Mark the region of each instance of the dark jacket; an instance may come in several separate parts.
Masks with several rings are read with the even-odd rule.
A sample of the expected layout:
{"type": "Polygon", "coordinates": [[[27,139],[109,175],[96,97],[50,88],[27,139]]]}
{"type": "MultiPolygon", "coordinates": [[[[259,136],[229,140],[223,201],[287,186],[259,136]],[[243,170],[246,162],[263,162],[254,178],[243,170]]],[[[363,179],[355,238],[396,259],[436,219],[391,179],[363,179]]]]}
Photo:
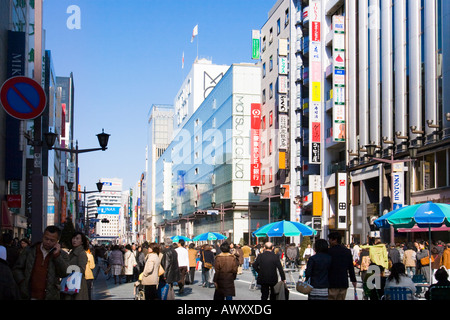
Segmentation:
{"type": "Polygon", "coordinates": [[[166,248],[165,248],[163,252],[163,256],[161,260],[161,264],[164,269],[164,276],[166,279],[166,283],[172,283],[177,282],[179,281],[181,277],[178,265],[178,257],[177,252],[172,248],[174,247],[170,246],[166,248]]]}
{"type": "Polygon", "coordinates": [[[350,276],[351,282],[356,282],[356,279],[351,251],[342,245],[338,245],[331,247],[328,251],[328,253],[331,257],[331,265],[329,271],[329,288],[348,288],[349,286],[348,277],[350,276]]]}
{"type": "Polygon", "coordinates": [[[14,279],[11,269],[6,261],[0,258],[0,301],[9,300],[20,300],[20,295],[18,287],[14,279]]]}
{"type": "Polygon", "coordinates": [[[215,268],[214,281],[217,285],[216,289],[221,295],[226,296],[235,296],[235,287],[234,282],[238,269],[239,261],[237,256],[229,253],[222,253],[216,256],[214,268],[215,268]]]}
{"type": "Polygon", "coordinates": [[[388,252],[388,257],[392,264],[398,263],[402,262],[400,258],[400,252],[395,248],[390,248],[388,252]]]}
{"type": "Polygon", "coordinates": [[[271,285],[275,285],[278,281],[277,268],[280,275],[282,281],[286,280],[285,275],[282,267],[281,262],[277,255],[271,251],[265,250],[263,253],[259,254],[252,266],[253,266],[254,270],[258,273],[257,282],[258,284],[262,285],[266,284],[271,285]]]}
{"type": "Polygon", "coordinates": [[[205,262],[211,263],[214,267],[215,259],[214,254],[211,249],[202,250],[204,249],[202,249],[200,253],[200,258],[202,262],[202,268],[209,269],[203,266],[205,262]]]}
{"type": "Polygon", "coordinates": [[[305,275],[307,279],[310,279],[310,284],[315,288],[329,288],[329,271],[331,264],[331,256],[326,253],[317,253],[309,258],[307,264],[305,275]]]}
{"type": "MultiPolygon", "coordinates": [[[[30,300],[31,296],[31,290],[30,285],[31,275],[34,265],[36,257],[36,246],[40,246],[41,242],[26,248],[19,257],[12,271],[15,279],[18,284],[22,299],[30,300]]],[[[67,269],[69,265],[68,260],[68,254],[62,249],[57,257],[52,256],[48,266],[47,275],[47,283],[45,300],[60,300],[60,278],[67,276],[67,269]]]]}

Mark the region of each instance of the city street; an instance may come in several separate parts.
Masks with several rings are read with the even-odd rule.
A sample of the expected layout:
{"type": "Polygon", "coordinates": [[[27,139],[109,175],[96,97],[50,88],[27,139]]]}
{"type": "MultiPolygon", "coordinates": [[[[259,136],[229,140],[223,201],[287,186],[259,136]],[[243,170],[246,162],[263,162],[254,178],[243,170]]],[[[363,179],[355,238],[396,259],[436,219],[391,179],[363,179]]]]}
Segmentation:
{"type": "MultiPolygon", "coordinates": [[[[121,284],[114,284],[114,278],[107,280],[104,274],[100,271],[98,278],[94,281],[93,294],[93,300],[134,300],[134,283],[124,283],[123,278],[121,284]]],[[[174,286],[175,292],[175,300],[212,300],[214,292],[214,288],[205,288],[201,286],[201,271],[196,271],[194,283],[185,287],[184,294],[179,294],[178,286],[174,286]]],[[[243,274],[237,276],[235,281],[236,295],[232,300],[260,300],[261,294],[259,289],[251,290],[250,286],[253,277],[250,270],[243,270],[243,274]]],[[[307,296],[296,291],[294,282],[290,281],[290,276],[286,274],[288,286],[290,291],[289,300],[307,300],[307,296]]],[[[358,276],[358,287],[357,291],[359,300],[362,300],[362,292],[360,279],[358,276]]],[[[347,296],[346,300],[354,300],[354,291],[352,288],[347,291],[347,296]]],[[[298,280],[298,272],[292,272],[292,279],[298,280]]]]}

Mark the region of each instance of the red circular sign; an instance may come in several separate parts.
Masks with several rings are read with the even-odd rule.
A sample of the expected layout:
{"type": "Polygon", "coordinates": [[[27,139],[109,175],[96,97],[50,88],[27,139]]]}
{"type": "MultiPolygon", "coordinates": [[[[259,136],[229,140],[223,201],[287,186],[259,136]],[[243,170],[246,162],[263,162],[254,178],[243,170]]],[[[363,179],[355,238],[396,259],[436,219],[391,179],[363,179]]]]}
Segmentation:
{"type": "Polygon", "coordinates": [[[46,106],[46,96],[44,91],[40,84],[34,80],[30,78],[22,76],[16,76],[18,77],[13,77],[4,82],[0,90],[0,101],[4,108],[9,115],[20,120],[31,120],[41,115],[46,106]]]}

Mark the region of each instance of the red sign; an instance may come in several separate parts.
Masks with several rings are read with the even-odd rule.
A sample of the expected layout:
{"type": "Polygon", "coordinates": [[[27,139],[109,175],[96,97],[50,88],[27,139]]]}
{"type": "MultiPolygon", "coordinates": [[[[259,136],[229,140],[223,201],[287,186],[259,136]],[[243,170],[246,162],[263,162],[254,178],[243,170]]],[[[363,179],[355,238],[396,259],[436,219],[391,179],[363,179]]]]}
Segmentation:
{"type": "Polygon", "coordinates": [[[321,41],[321,37],[320,22],[313,21],[312,24],[312,41],[315,42],[319,42],[321,41]]]}
{"type": "Polygon", "coordinates": [[[251,104],[251,147],[250,145],[251,161],[250,167],[251,173],[251,186],[261,186],[261,152],[260,148],[261,140],[260,132],[261,124],[261,104],[251,104]]]}
{"type": "Polygon", "coordinates": [[[7,200],[8,208],[21,208],[21,196],[20,194],[18,195],[7,195],[7,200]]]}

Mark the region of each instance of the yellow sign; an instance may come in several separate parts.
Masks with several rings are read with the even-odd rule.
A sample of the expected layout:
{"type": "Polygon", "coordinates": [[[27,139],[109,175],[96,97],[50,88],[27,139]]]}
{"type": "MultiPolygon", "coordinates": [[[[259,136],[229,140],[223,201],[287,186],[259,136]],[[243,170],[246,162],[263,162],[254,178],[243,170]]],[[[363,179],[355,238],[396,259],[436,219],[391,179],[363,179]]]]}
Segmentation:
{"type": "Polygon", "coordinates": [[[320,102],[321,100],[321,83],[319,82],[312,82],[312,101],[316,102],[320,102]]]}
{"type": "Polygon", "coordinates": [[[280,151],[279,154],[279,169],[286,169],[286,152],[284,152],[280,151]]]}
{"type": "Polygon", "coordinates": [[[313,192],[313,216],[322,216],[322,192],[313,192]]]}

